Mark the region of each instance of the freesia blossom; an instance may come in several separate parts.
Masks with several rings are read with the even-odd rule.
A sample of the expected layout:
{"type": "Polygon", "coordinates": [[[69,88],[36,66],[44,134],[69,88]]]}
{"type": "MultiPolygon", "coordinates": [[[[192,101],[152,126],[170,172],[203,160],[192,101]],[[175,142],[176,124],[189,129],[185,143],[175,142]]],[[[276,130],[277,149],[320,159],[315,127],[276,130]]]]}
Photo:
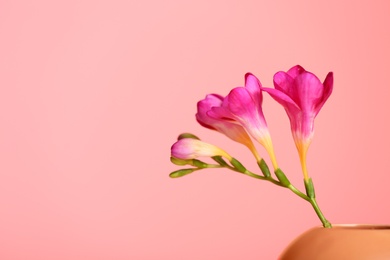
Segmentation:
{"type": "Polygon", "coordinates": [[[261,159],[251,139],[243,127],[240,125],[233,123],[229,120],[218,118],[211,117],[208,113],[213,107],[219,107],[222,105],[224,98],[217,94],[208,94],[206,98],[202,100],[197,103],[197,111],[196,118],[199,123],[203,126],[210,129],[215,130],[225,135],[231,139],[244,145],[248,147],[254,155],[258,162],[261,159]]]}
{"type": "Polygon", "coordinates": [[[185,160],[194,159],[200,157],[207,157],[220,156],[224,157],[230,161],[232,160],[232,157],[226,152],[220,148],[211,144],[202,141],[197,139],[189,138],[183,138],[174,143],[171,148],[171,153],[172,157],[185,160]]]}
{"type": "Polygon", "coordinates": [[[263,100],[260,81],[251,73],[247,73],[245,76],[245,87],[240,87],[234,88],[222,102],[221,106],[212,107],[208,114],[211,117],[221,120],[228,120],[233,123],[240,125],[245,128],[248,133],[263,146],[264,146],[270,156],[272,162],[275,169],[278,168],[274,152],[272,143],[266,121],[263,114],[262,107],[262,100],[263,100]]]}
{"type": "Polygon", "coordinates": [[[275,89],[267,88],[261,89],[268,93],[278,102],[284,107],[290,120],[292,134],[299,153],[305,180],[308,180],[308,176],[306,166],[306,154],[314,133],[314,120],[331,93],[333,88],[333,73],[329,72],[322,84],[317,76],[298,65],[285,72],[277,72],[274,76],[274,83],[275,89]]]}

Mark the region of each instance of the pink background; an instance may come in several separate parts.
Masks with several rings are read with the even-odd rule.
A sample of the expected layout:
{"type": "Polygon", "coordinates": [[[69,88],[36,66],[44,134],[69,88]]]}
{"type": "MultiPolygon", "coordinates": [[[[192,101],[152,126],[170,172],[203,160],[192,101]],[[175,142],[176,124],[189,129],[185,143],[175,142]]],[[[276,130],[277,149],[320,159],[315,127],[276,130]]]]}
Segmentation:
{"type": "MultiPolygon", "coordinates": [[[[232,88],[243,84],[243,75],[249,71],[258,76],[264,85],[271,86],[273,73],[298,64],[315,73],[323,80],[330,70],[335,74],[334,92],[317,118],[315,139],[309,151],[308,166],[316,186],[318,201],[328,219],[334,223],[367,223],[390,224],[389,190],[390,104],[390,2],[385,0],[343,1],[338,0],[318,1],[259,1],[251,0],[229,1],[156,1],[3,1],[0,7],[0,259],[175,259],[179,260],[206,259],[275,259],[292,239],[307,229],[320,224],[311,206],[287,190],[225,170],[207,170],[179,179],[168,179],[168,173],[179,168],[169,163],[170,147],[180,132],[189,131],[225,149],[255,170],[250,152],[217,133],[200,127],[194,119],[197,101],[212,92],[225,95],[232,88]]],[[[298,159],[291,137],[288,120],[282,108],[265,96],[264,107],[280,165],[297,187],[303,188],[298,159]]]]}

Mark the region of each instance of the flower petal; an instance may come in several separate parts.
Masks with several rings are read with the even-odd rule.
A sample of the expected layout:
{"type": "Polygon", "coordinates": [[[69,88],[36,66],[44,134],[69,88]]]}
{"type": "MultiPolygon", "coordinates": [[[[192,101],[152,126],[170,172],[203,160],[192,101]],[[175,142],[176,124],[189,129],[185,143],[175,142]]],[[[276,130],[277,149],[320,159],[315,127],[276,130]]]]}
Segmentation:
{"type": "Polygon", "coordinates": [[[329,72],[324,81],[323,84],[324,89],[323,90],[323,95],[321,101],[322,102],[319,102],[315,108],[315,115],[317,115],[320,110],[327,100],[331,94],[333,90],[333,73],[331,72],[329,72]]]}
{"type": "Polygon", "coordinates": [[[281,71],[279,72],[278,72],[274,75],[273,80],[275,88],[276,89],[284,93],[290,97],[294,102],[297,102],[298,101],[298,97],[296,93],[295,94],[295,89],[293,88],[294,84],[294,78],[292,77],[288,74],[285,72],[281,71]]]}
{"type": "Polygon", "coordinates": [[[201,125],[205,127],[213,130],[217,130],[214,125],[216,122],[216,120],[209,116],[207,113],[213,107],[217,107],[221,106],[223,99],[223,97],[217,94],[208,94],[205,99],[202,100],[197,103],[197,108],[196,119],[201,125]]]}
{"type": "Polygon", "coordinates": [[[257,107],[261,109],[262,101],[263,99],[261,89],[262,86],[258,78],[252,74],[251,73],[247,73],[245,76],[245,87],[251,96],[257,107]]]}
{"type": "Polygon", "coordinates": [[[296,101],[301,110],[307,112],[312,112],[315,108],[317,104],[321,101],[323,94],[323,86],[318,77],[308,71],[297,76],[294,87],[297,94],[298,99],[296,101]]]}
{"type": "Polygon", "coordinates": [[[266,92],[274,99],[286,109],[292,112],[296,112],[300,111],[300,109],[298,105],[286,94],[282,91],[276,89],[268,88],[262,88],[262,90],[266,92]]]}
{"type": "Polygon", "coordinates": [[[219,120],[224,120],[233,123],[235,123],[235,121],[234,117],[228,109],[229,108],[223,107],[212,107],[206,114],[212,118],[219,120]]]}
{"type": "Polygon", "coordinates": [[[297,65],[293,67],[288,70],[287,73],[290,77],[295,78],[299,75],[307,71],[302,67],[303,66],[297,65]]]}
{"type": "Polygon", "coordinates": [[[227,104],[231,112],[236,115],[243,116],[241,115],[252,114],[256,109],[255,105],[254,107],[252,96],[249,94],[248,90],[243,87],[237,87],[230,91],[229,95],[228,95],[226,100],[228,101],[227,104]]]}
{"type": "Polygon", "coordinates": [[[324,102],[328,99],[331,94],[333,90],[333,82],[334,80],[333,76],[333,72],[329,72],[326,77],[323,84],[324,88],[323,99],[324,102]]]}
{"type": "Polygon", "coordinates": [[[246,130],[254,139],[264,146],[266,146],[269,138],[269,131],[261,108],[262,107],[258,108],[252,97],[246,88],[239,87],[232,90],[226,98],[228,102],[228,107],[230,111],[235,118],[246,130]]]}

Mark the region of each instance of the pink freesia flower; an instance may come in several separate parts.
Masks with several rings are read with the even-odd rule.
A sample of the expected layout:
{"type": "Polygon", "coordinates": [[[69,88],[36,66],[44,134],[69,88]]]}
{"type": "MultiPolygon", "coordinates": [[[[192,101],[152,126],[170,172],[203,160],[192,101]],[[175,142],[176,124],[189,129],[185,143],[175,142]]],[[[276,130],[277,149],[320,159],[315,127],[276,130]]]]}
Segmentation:
{"type": "Polygon", "coordinates": [[[226,152],[220,148],[211,144],[202,141],[197,139],[189,138],[183,138],[174,143],[171,148],[171,156],[175,158],[186,160],[193,159],[200,157],[207,157],[220,156],[224,157],[230,161],[232,160],[232,157],[226,152]]]}
{"type": "Polygon", "coordinates": [[[197,111],[196,118],[199,123],[203,126],[210,129],[215,130],[225,135],[231,139],[235,141],[243,144],[249,148],[254,155],[259,162],[261,159],[257,151],[254,146],[252,141],[247,133],[243,127],[233,122],[229,119],[223,118],[214,118],[208,114],[210,110],[214,107],[221,107],[224,99],[222,96],[215,94],[208,94],[206,98],[202,100],[197,103],[197,111]]]}
{"type": "Polygon", "coordinates": [[[299,153],[305,180],[308,180],[308,176],[306,166],[306,154],[314,133],[314,120],[331,93],[333,88],[333,73],[329,72],[322,84],[316,75],[307,71],[299,65],[296,65],[286,72],[279,72],[274,75],[274,83],[275,89],[267,88],[261,88],[268,93],[278,102],[284,107],[290,120],[292,133],[295,143],[299,153]]]}
{"type": "Polygon", "coordinates": [[[263,100],[260,81],[251,73],[247,73],[245,76],[245,87],[240,87],[234,88],[222,102],[221,106],[212,107],[208,114],[211,117],[220,120],[226,120],[244,127],[249,134],[262,145],[264,146],[270,156],[272,162],[275,169],[278,168],[275,157],[272,143],[266,121],[263,114],[262,107],[262,100],[263,100]]]}

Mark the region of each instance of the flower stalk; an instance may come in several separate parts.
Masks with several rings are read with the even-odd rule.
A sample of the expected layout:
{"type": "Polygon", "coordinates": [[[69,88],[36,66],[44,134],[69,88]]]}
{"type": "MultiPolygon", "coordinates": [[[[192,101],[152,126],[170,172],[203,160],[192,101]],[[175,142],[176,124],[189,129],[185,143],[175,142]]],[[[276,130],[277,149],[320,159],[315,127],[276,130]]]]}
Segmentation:
{"type": "MultiPolygon", "coordinates": [[[[259,167],[264,175],[257,174],[247,169],[241,162],[236,159],[232,157],[230,161],[230,165],[223,160],[223,158],[219,156],[214,156],[213,159],[219,164],[209,164],[202,161],[198,160],[191,159],[186,161],[188,166],[189,165],[196,167],[178,170],[171,173],[170,176],[172,178],[176,178],[181,177],[200,170],[207,168],[226,168],[233,171],[246,175],[253,178],[270,182],[275,185],[286,188],[290,190],[295,194],[301,198],[309,202],[312,206],[322,223],[325,228],[331,228],[332,226],[330,222],[326,219],[321,211],[315,198],[314,188],[311,178],[307,183],[305,180],[306,194],[301,191],[291,184],[287,177],[282,170],[278,168],[275,172],[276,178],[275,178],[270,174],[268,166],[264,160],[259,163],[259,167]]],[[[171,161],[174,162],[179,161],[181,166],[185,161],[177,158],[171,157],[171,161]]]]}
{"type": "Polygon", "coordinates": [[[245,86],[233,88],[226,97],[216,94],[210,94],[197,103],[196,119],[200,125],[223,134],[232,140],[242,144],[248,148],[255,158],[262,174],[255,173],[247,169],[241,162],[221,148],[201,140],[195,135],[188,133],[181,134],[171,148],[171,162],[180,166],[188,165],[192,167],[171,172],[170,177],[175,178],[181,177],[206,168],[224,168],[261,180],[268,181],[275,185],[289,189],[296,195],[310,203],[325,228],[332,228],[331,224],[325,217],[317,203],[313,182],[309,175],[306,162],[308,149],[314,136],[314,120],[333,90],[333,72],[328,73],[323,83],[312,73],[298,65],[285,72],[277,72],[274,76],[274,88],[264,88],[258,79],[251,73],[245,74],[245,86]],[[305,188],[305,192],[301,191],[294,186],[278,165],[270,133],[262,110],[263,92],[267,93],[276,101],[284,107],[290,121],[291,132],[297,149],[301,165],[305,188]],[[271,161],[273,169],[273,175],[266,162],[258,152],[252,139],[264,147],[271,161]],[[198,157],[207,157],[213,159],[215,163],[209,163],[199,160],[198,157]]]}

